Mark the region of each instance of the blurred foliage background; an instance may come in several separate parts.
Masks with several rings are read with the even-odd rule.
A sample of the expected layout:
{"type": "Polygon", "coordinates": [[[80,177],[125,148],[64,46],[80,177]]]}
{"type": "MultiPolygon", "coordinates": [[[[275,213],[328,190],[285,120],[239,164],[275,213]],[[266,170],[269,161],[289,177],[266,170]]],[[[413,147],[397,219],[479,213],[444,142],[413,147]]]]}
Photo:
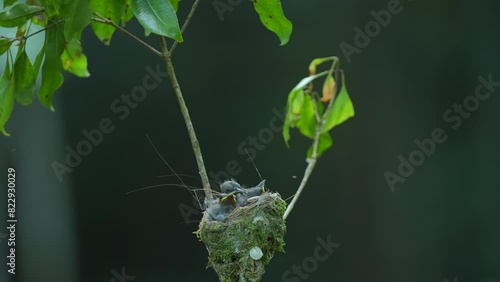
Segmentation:
{"type": "MultiPolygon", "coordinates": [[[[315,57],[338,55],[346,75],[348,88],[357,116],[333,131],[334,146],[321,158],[309,184],[288,221],[286,254],[278,254],[267,268],[263,281],[282,281],[283,273],[313,255],[317,239],[329,236],[341,246],[308,277],[309,281],[365,281],[408,282],[435,281],[500,282],[500,181],[499,122],[500,90],[494,93],[454,131],[442,118],[445,112],[475,92],[479,75],[500,81],[499,3],[495,1],[402,1],[403,11],[392,17],[391,23],[347,64],[339,46],[343,41],[352,45],[356,26],[363,28],[373,17],[369,11],[387,9],[387,0],[355,1],[283,1],[285,12],[294,25],[291,41],[282,48],[274,34],[262,27],[249,2],[244,1],[220,19],[211,1],[202,1],[174,57],[176,69],[203,151],[208,172],[224,171],[229,161],[237,162],[241,171],[235,178],[246,185],[256,185],[260,180],[253,166],[238,149],[239,145],[269,126],[277,110],[282,111],[288,93],[307,72],[307,65],[315,57]],[[397,172],[399,154],[406,158],[416,147],[413,140],[430,138],[433,130],[439,127],[449,136],[421,166],[392,192],[384,177],[386,171],[397,172]]],[[[17,281],[111,281],[113,269],[119,272],[123,269],[137,281],[218,281],[212,269],[206,270],[206,250],[193,234],[200,215],[191,215],[188,224],[179,209],[180,203],[193,207],[192,198],[185,188],[161,187],[125,195],[129,191],[150,185],[180,183],[175,177],[156,177],[172,173],[156,154],[146,138],[147,133],[164,157],[177,173],[196,175],[197,169],[188,136],[169,81],[165,80],[122,121],[110,108],[112,102],[142,83],[148,65],[154,69],[160,61],[120,32],[115,33],[110,47],[105,47],[88,28],[81,39],[89,62],[90,79],[81,79],[66,74],[65,82],[54,98],[55,113],[48,112],[37,101],[30,107],[16,106],[7,129],[12,137],[2,137],[0,144],[2,183],[6,183],[6,167],[14,166],[18,173],[19,263],[17,281]],[[64,163],[66,145],[74,148],[84,137],[81,131],[97,128],[102,118],[110,118],[116,127],[76,168],[59,182],[51,166],[54,161],[64,163]]],[[[306,166],[304,155],[311,142],[296,134],[292,136],[291,149],[286,149],[280,132],[256,154],[255,163],[269,187],[288,199],[295,192],[306,166]]],[[[192,1],[181,1],[179,19],[184,19],[192,1]]],[[[143,33],[135,19],[126,29],[138,35],[143,33]]],[[[187,185],[200,186],[200,180],[184,177],[187,185]]],[[[8,248],[2,239],[0,249],[4,255],[8,248]]],[[[151,37],[146,40],[157,47],[157,38],[151,37]]],[[[2,270],[0,280],[5,281],[9,278],[2,270]]],[[[4,269],[6,260],[2,254],[0,264],[4,269]]]]}

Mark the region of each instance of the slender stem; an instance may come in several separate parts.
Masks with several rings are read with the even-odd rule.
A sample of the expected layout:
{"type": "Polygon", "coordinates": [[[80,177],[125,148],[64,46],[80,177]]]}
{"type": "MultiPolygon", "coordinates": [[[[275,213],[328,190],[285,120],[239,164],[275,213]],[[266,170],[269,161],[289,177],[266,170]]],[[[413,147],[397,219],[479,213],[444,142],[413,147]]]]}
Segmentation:
{"type": "MultiPolygon", "coordinates": [[[[183,34],[187,27],[190,22],[190,21],[194,14],[200,1],[201,0],[195,0],[192,6],[191,10],[186,19],[181,29],[181,34],[183,34]]],[[[174,51],[178,44],[178,43],[179,42],[175,41],[172,46],[169,52],[170,52],[170,55],[172,55],[174,51]]]]}
{"type": "Polygon", "coordinates": [[[145,47],[155,55],[159,57],[162,57],[162,53],[157,50],[153,47],[139,38],[128,31],[119,25],[108,19],[96,12],[93,12],[94,15],[98,17],[99,18],[92,18],[93,21],[96,22],[105,24],[110,25],[114,27],[133,39],[141,45],[145,47]]]}
{"type": "Polygon", "coordinates": [[[326,110],[320,118],[319,117],[318,109],[316,105],[316,100],[314,96],[312,96],[314,109],[317,121],[315,129],[315,134],[313,144],[313,148],[311,158],[308,159],[308,166],[307,166],[302,180],[298,189],[291,202],[287,207],[284,214],[283,218],[285,221],[293,209],[297,201],[304,189],[307,183],[309,178],[313,171],[317,162],[317,152],[319,144],[319,140],[321,135],[321,128],[327,117],[331,109],[335,99],[339,81],[338,77],[341,76],[342,72],[343,71],[339,70],[338,57],[332,57],[333,61],[331,68],[328,72],[333,74],[337,68],[337,70],[335,78],[337,87],[334,91],[334,96],[330,100],[326,110]]]}
{"type": "Polygon", "coordinates": [[[54,23],[47,26],[28,35],[24,35],[13,38],[6,37],[4,36],[0,36],[0,38],[9,39],[10,41],[0,45],[0,47],[11,43],[13,41],[21,41],[26,40],[31,37],[42,32],[51,28],[64,21],[65,20],[61,20],[59,21],[54,23]]]}
{"type": "Polygon", "coordinates": [[[287,207],[283,216],[283,218],[285,221],[290,214],[304,189],[307,183],[309,178],[313,171],[317,162],[317,151],[320,137],[321,133],[321,127],[319,123],[316,126],[314,142],[313,143],[313,149],[312,153],[311,158],[308,159],[308,165],[306,169],[302,180],[298,189],[291,202],[287,207]]]}
{"type": "Polygon", "coordinates": [[[207,199],[213,199],[212,192],[204,163],[203,157],[199,143],[190,117],[189,112],[187,107],[179,84],[176,76],[173,64],[171,58],[171,54],[168,50],[167,44],[165,38],[162,36],[160,36],[160,41],[162,53],[162,58],[164,62],[176,96],[186,125],[193,149],[198,167],[202,182],[205,195],[207,199]]]}

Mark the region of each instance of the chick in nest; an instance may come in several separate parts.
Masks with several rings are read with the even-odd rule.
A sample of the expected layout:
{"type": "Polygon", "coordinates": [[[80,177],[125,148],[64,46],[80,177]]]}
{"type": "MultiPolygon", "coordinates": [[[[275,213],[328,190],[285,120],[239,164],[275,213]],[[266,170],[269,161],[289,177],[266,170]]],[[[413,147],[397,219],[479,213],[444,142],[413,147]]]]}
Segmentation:
{"type": "Polygon", "coordinates": [[[210,200],[206,200],[205,204],[206,210],[213,220],[220,221],[225,220],[232,211],[237,207],[247,206],[249,198],[259,196],[263,193],[264,189],[265,180],[261,181],[257,186],[248,188],[243,188],[240,184],[233,180],[223,182],[221,185],[221,193],[210,200]]]}

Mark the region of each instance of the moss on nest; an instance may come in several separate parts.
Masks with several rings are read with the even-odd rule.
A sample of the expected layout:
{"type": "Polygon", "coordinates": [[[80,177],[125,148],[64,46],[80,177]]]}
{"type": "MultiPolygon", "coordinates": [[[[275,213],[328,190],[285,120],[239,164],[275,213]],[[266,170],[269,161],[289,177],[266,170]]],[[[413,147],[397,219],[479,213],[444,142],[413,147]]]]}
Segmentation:
{"type": "Polygon", "coordinates": [[[248,281],[253,282],[260,281],[264,272],[264,266],[269,263],[276,251],[284,251],[284,236],[286,228],[283,216],[287,205],[281,198],[279,194],[266,192],[259,196],[254,198],[250,204],[242,207],[236,207],[229,215],[225,221],[215,221],[205,212],[196,235],[206,245],[209,255],[209,267],[213,267],[222,282],[248,281]],[[260,259],[255,260],[250,257],[251,248],[260,248],[263,254],[260,259]]]}

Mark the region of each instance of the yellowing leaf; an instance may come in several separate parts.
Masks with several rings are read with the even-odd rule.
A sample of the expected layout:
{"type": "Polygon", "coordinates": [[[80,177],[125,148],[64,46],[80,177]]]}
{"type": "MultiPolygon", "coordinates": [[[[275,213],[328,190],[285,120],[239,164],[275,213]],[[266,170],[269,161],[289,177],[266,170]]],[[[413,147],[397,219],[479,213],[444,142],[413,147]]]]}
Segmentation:
{"type": "Polygon", "coordinates": [[[316,74],[316,69],[317,67],[325,62],[333,60],[336,57],[325,57],[323,58],[317,58],[311,61],[310,65],[309,66],[309,72],[311,76],[316,74]]]}
{"type": "Polygon", "coordinates": [[[331,100],[334,96],[336,88],[336,85],[335,80],[332,75],[333,74],[329,73],[324,82],[322,92],[322,96],[321,101],[323,102],[327,102],[331,100]]]}
{"type": "Polygon", "coordinates": [[[66,44],[66,48],[61,56],[61,59],[63,64],[63,68],[67,71],[72,73],[79,77],[89,77],[90,75],[87,69],[87,58],[82,52],[82,48],[81,44],[79,40],[74,37],[71,41],[66,44]]]}

